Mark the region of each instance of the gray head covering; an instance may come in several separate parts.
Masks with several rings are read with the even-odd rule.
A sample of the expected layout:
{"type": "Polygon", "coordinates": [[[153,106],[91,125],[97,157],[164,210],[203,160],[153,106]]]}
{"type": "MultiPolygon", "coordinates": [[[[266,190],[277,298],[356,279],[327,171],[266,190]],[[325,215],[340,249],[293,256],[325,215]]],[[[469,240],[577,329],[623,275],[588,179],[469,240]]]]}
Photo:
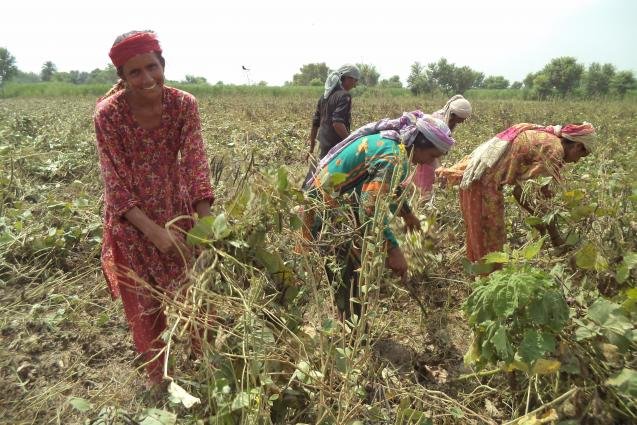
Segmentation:
{"type": "Polygon", "coordinates": [[[450,119],[452,114],[465,119],[470,117],[472,112],[472,108],[470,102],[465,99],[462,95],[457,94],[450,98],[442,109],[439,110],[432,114],[436,117],[444,120],[449,126],[450,119]]]}
{"type": "Polygon", "coordinates": [[[360,71],[356,65],[350,64],[345,64],[335,71],[329,74],[325,82],[325,88],[323,97],[327,98],[329,94],[340,82],[342,77],[345,76],[351,77],[357,80],[361,79],[360,78],[360,71]]]}

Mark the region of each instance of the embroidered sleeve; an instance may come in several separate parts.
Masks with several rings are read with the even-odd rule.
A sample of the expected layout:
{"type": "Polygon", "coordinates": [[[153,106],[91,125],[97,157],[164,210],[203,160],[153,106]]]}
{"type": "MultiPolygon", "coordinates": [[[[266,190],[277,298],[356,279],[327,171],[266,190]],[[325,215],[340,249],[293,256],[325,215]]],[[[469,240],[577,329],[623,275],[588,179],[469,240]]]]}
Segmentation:
{"type": "Polygon", "coordinates": [[[185,97],[184,102],[185,111],[184,124],[181,134],[181,159],[180,168],[185,179],[190,199],[193,206],[198,202],[204,200],[214,201],[214,196],[211,181],[210,170],[205,151],[204,144],[201,132],[201,125],[199,113],[195,98],[185,97]]]}
{"type": "Polygon", "coordinates": [[[105,193],[105,203],[106,207],[111,209],[115,215],[122,216],[133,207],[141,205],[139,201],[136,197],[131,189],[132,183],[132,171],[123,146],[121,138],[107,116],[97,113],[94,118],[98,153],[101,173],[103,181],[105,193]]]}

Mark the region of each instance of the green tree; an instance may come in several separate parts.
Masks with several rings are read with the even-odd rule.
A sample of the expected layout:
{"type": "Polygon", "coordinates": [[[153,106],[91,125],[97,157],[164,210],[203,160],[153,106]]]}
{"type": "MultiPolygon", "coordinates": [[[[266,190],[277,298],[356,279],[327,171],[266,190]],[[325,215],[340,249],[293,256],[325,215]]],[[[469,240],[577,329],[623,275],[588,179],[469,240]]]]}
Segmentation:
{"type": "Polygon", "coordinates": [[[24,72],[18,69],[16,73],[12,78],[12,82],[13,81],[17,83],[36,83],[41,81],[40,76],[39,74],[32,72],[24,72]]]}
{"type": "Polygon", "coordinates": [[[0,48],[0,86],[10,79],[16,74],[18,70],[15,64],[15,57],[5,48],[0,48]]]}
{"type": "Polygon", "coordinates": [[[88,83],[110,84],[114,84],[118,80],[118,76],[115,68],[112,64],[108,64],[104,69],[97,68],[91,71],[87,80],[88,83]]]}
{"type": "Polygon", "coordinates": [[[53,75],[57,72],[57,68],[55,64],[50,61],[48,61],[43,64],[40,74],[40,79],[45,82],[46,82],[50,81],[53,75]]]}
{"type": "Polygon", "coordinates": [[[539,73],[534,77],[532,85],[533,89],[532,89],[536,97],[540,99],[545,99],[553,94],[553,87],[550,80],[549,76],[543,73],[539,73]]]}
{"type": "Polygon", "coordinates": [[[505,89],[509,87],[509,81],[502,76],[490,76],[485,78],[482,85],[482,88],[489,89],[505,89]]]}
{"type": "Polygon", "coordinates": [[[559,95],[564,96],[568,94],[572,94],[579,85],[584,71],[584,66],[578,63],[574,57],[560,57],[552,59],[550,63],[545,66],[541,73],[547,76],[551,85],[559,95]]]}
{"type": "Polygon", "coordinates": [[[524,79],[523,81],[524,87],[528,89],[532,89],[533,87],[533,82],[535,78],[538,75],[535,73],[529,73],[524,79]]]}
{"type": "Polygon", "coordinates": [[[614,93],[618,94],[621,98],[628,92],[627,91],[635,89],[637,87],[635,77],[631,71],[620,71],[615,74],[611,81],[611,87],[614,93]]]}
{"type": "Polygon", "coordinates": [[[205,77],[190,75],[186,75],[184,81],[183,79],[182,83],[189,84],[207,84],[207,81],[205,77]]]}
{"type": "Polygon", "coordinates": [[[401,83],[400,78],[398,75],[394,75],[388,79],[384,79],[380,81],[380,85],[381,87],[392,88],[402,88],[403,86],[402,81],[401,83]]]}
{"type": "Polygon", "coordinates": [[[362,64],[356,64],[360,71],[361,75],[359,82],[360,85],[369,86],[377,86],[380,75],[375,66],[361,63],[362,64]]]}
{"type": "Polygon", "coordinates": [[[312,63],[303,65],[300,69],[300,72],[293,76],[292,84],[295,85],[305,86],[310,85],[310,82],[315,79],[319,79],[322,83],[325,81],[330,71],[326,64],[324,63],[312,63]]]}
{"type": "Polygon", "coordinates": [[[419,95],[425,93],[430,93],[434,90],[435,86],[433,81],[429,77],[429,76],[423,67],[419,62],[415,62],[415,63],[411,65],[411,70],[409,75],[407,79],[407,86],[411,92],[415,95],[419,95]]]}
{"type": "Polygon", "coordinates": [[[512,83],[510,87],[511,89],[518,90],[522,88],[523,87],[523,83],[519,81],[515,81],[517,82],[512,83]]]}
{"type": "Polygon", "coordinates": [[[484,75],[474,70],[467,66],[458,67],[454,64],[448,62],[446,58],[441,58],[438,62],[429,64],[426,71],[426,74],[431,86],[441,89],[445,94],[449,95],[458,93],[462,94],[471,87],[479,87],[484,79],[484,75]]]}
{"type": "Polygon", "coordinates": [[[598,63],[591,63],[584,77],[584,83],[586,95],[590,97],[607,95],[610,90],[610,83],[615,74],[615,67],[611,64],[606,64],[602,65],[598,63]]]}

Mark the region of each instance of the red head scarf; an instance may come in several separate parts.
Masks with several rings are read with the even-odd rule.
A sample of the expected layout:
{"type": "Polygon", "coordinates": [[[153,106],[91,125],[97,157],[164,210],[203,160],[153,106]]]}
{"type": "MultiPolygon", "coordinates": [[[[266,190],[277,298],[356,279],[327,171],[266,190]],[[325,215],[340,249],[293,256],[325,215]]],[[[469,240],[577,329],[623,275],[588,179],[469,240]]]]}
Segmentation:
{"type": "Polygon", "coordinates": [[[115,67],[118,68],[126,63],[130,59],[135,56],[142,54],[153,52],[161,53],[162,51],[156,36],[153,32],[141,32],[140,33],[136,33],[126,38],[112,47],[109,53],[109,55],[115,67]]]}

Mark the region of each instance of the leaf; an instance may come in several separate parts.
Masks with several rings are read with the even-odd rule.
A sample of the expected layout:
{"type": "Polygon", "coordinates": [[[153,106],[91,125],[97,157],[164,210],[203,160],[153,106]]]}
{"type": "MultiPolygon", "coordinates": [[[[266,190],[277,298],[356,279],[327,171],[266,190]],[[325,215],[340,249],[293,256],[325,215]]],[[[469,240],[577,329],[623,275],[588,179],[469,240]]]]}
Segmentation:
{"type": "Polygon", "coordinates": [[[591,325],[581,326],[576,329],[575,335],[577,341],[581,341],[590,338],[600,335],[600,327],[593,324],[589,324],[591,325]]]}
{"type": "Polygon", "coordinates": [[[544,375],[552,374],[560,370],[561,362],[556,360],[546,359],[541,358],[541,359],[536,360],[531,369],[531,374],[535,374],[544,375]]]}
{"type": "Polygon", "coordinates": [[[609,319],[612,313],[620,307],[618,305],[607,300],[603,298],[598,298],[588,309],[587,316],[594,321],[602,325],[606,323],[609,319]]]}
{"type": "Polygon", "coordinates": [[[184,407],[189,408],[196,404],[201,403],[200,399],[191,395],[184,389],[173,381],[170,384],[168,389],[170,401],[177,404],[183,404],[184,407]]]}
{"type": "Polygon", "coordinates": [[[488,264],[497,263],[501,264],[508,263],[509,261],[509,257],[508,253],[502,252],[493,252],[486,254],[483,258],[484,262],[488,264]]]}
{"type": "Polygon", "coordinates": [[[76,410],[80,412],[85,412],[89,410],[93,407],[91,403],[86,400],[87,399],[76,397],[71,397],[68,399],[68,403],[76,410]]]}
{"type": "Polygon", "coordinates": [[[629,275],[631,269],[637,266],[637,253],[631,251],[624,256],[623,261],[619,268],[618,267],[616,278],[618,283],[622,283],[626,281],[629,275]]]}
{"type": "Polygon", "coordinates": [[[239,218],[245,212],[247,205],[250,200],[252,194],[250,189],[248,185],[245,185],[235,196],[229,203],[229,207],[227,209],[229,217],[234,218],[239,218]]]}
{"type": "Polygon", "coordinates": [[[212,229],[214,234],[215,239],[221,240],[229,236],[231,232],[231,228],[229,227],[227,219],[224,213],[220,213],[220,214],[216,216],[212,225],[212,229]]]}
{"type": "Polygon", "coordinates": [[[450,412],[454,418],[459,419],[463,418],[465,416],[463,411],[457,407],[456,408],[455,406],[450,409],[450,412]]]}
{"type": "Polygon", "coordinates": [[[522,255],[526,260],[530,260],[536,257],[539,253],[544,243],[546,237],[542,237],[537,241],[527,245],[522,251],[522,255]]]}
{"type": "Polygon", "coordinates": [[[525,362],[530,363],[542,357],[545,353],[552,352],[555,348],[555,340],[554,336],[546,333],[540,332],[534,329],[527,329],[524,333],[523,339],[519,348],[519,353],[521,357],[525,362]]]}
{"type": "Polygon", "coordinates": [[[161,409],[151,408],[146,408],[142,414],[142,418],[139,422],[140,425],[176,425],[177,415],[171,412],[166,411],[161,409]]]}
{"type": "Polygon", "coordinates": [[[499,325],[491,340],[496,351],[502,360],[507,360],[511,358],[513,354],[509,341],[506,329],[499,325]]]}
{"type": "Polygon", "coordinates": [[[480,358],[480,346],[478,338],[474,337],[473,341],[467,352],[464,357],[465,364],[473,364],[477,362],[480,358]]]}
{"type": "Polygon", "coordinates": [[[231,411],[236,411],[244,409],[249,407],[250,405],[250,395],[245,392],[241,392],[236,395],[231,405],[231,411]]]}
{"type": "Polygon", "coordinates": [[[624,368],[621,372],[607,380],[605,384],[614,386],[618,388],[620,392],[627,396],[633,397],[637,397],[637,371],[632,369],[624,368]]]}
{"type": "Polygon", "coordinates": [[[214,220],[214,217],[210,216],[206,216],[198,220],[191,230],[188,232],[186,240],[189,245],[200,245],[208,241],[212,238],[213,232],[212,228],[214,220]]]}
{"type": "Polygon", "coordinates": [[[585,244],[575,255],[576,262],[577,266],[583,269],[587,270],[591,270],[595,268],[596,261],[597,257],[597,249],[591,242],[585,244]]]}
{"type": "Polygon", "coordinates": [[[279,192],[284,192],[288,187],[288,172],[286,168],[282,166],[278,168],[277,175],[277,188],[279,192]]]}
{"type": "Polygon", "coordinates": [[[517,307],[517,301],[516,292],[514,287],[510,285],[503,285],[495,294],[492,306],[495,313],[501,318],[510,317],[514,312],[517,307]]]}
{"type": "Polygon", "coordinates": [[[293,213],[290,217],[290,226],[291,230],[298,230],[302,227],[303,223],[301,219],[298,215],[294,214],[293,213]]]}
{"type": "Polygon", "coordinates": [[[345,181],[347,177],[346,173],[335,172],[330,174],[330,183],[328,183],[332,186],[336,186],[339,185],[345,181]]]}

